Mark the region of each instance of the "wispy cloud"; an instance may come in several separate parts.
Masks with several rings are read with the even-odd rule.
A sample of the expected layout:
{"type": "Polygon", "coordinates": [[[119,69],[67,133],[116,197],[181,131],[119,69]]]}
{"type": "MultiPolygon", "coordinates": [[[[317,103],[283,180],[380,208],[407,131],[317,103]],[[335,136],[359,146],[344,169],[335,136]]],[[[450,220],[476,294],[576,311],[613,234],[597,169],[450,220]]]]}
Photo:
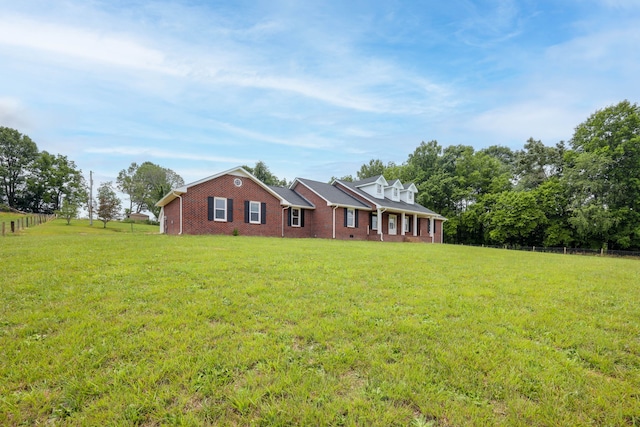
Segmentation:
{"type": "Polygon", "coordinates": [[[65,55],[88,61],[97,62],[108,65],[179,75],[184,75],[185,70],[168,66],[164,53],[159,50],[147,47],[128,36],[116,34],[110,34],[82,28],[65,26],[8,15],[3,15],[0,19],[0,43],[25,48],[29,48],[47,52],[58,55],[65,55]]]}
{"type": "Polygon", "coordinates": [[[116,146],[103,148],[99,147],[89,148],[83,150],[87,153],[116,155],[123,156],[147,156],[160,159],[173,159],[190,160],[205,161],[232,164],[245,164],[257,161],[251,158],[228,157],[220,156],[213,156],[200,153],[186,153],[182,151],[175,151],[160,149],[149,147],[128,147],[116,146]]]}

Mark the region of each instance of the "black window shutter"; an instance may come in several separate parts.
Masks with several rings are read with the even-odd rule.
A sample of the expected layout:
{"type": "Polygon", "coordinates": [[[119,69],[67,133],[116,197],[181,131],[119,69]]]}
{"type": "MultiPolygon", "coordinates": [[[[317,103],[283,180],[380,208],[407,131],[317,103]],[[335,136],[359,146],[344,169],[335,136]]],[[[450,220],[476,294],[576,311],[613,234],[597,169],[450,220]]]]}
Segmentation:
{"type": "Polygon", "coordinates": [[[420,230],[422,229],[420,229],[421,223],[421,218],[418,218],[417,221],[417,230],[416,230],[418,235],[421,235],[422,234],[420,230]]]}
{"type": "Polygon", "coordinates": [[[207,198],[208,208],[208,219],[209,221],[213,221],[214,219],[214,197],[209,197],[207,198]]]}
{"type": "Polygon", "coordinates": [[[372,221],[373,216],[373,212],[369,212],[369,226],[372,230],[373,219],[372,221]]]}
{"type": "Polygon", "coordinates": [[[304,209],[300,209],[300,227],[304,227],[304,209]]]}
{"type": "Polygon", "coordinates": [[[359,210],[355,209],[354,211],[354,215],[355,217],[354,222],[355,228],[358,228],[358,214],[359,210]]]}
{"type": "Polygon", "coordinates": [[[429,218],[427,218],[427,232],[430,233],[431,231],[431,219],[429,218]]]}
{"type": "Polygon", "coordinates": [[[348,208],[344,208],[344,227],[347,227],[348,225],[348,208]]]}
{"type": "Polygon", "coordinates": [[[227,199],[227,221],[229,222],[233,222],[233,199],[227,199]]]}
{"type": "Polygon", "coordinates": [[[261,203],[261,216],[262,214],[261,220],[261,224],[266,224],[266,203],[261,203]]]}
{"type": "Polygon", "coordinates": [[[244,221],[245,223],[249,223],[249,201],[244,201],[244,221]]]}
{"type": "Polygon", "coordinates": [[[410,216],[405,216],[405,220],[408,221],[408,231],[411,232],[412,232],[412,217],[410,216]]]}
{"type": "Polygon", "coordinates": [[[292,212],[293,208],[291,206],[288,210],[288,226],[291,226],[292,224],[292,212]]]}
{"type": "Polygon", "coordinates": [[[434,219],[433,224],[433,232],[435,235],[436,231],[436,222],[434,219]]]}

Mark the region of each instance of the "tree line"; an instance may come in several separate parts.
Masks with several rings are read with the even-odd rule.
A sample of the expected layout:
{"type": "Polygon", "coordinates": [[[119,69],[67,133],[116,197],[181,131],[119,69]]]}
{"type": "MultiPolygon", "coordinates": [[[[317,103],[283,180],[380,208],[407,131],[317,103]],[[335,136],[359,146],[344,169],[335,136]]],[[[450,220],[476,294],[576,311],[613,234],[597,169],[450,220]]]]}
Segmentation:
{"type": "MultiPolygon", "coordinates": [[[[80,209],[84,207],[93,211],[106,228],[107,221],[120,218],[122,204],[116,193],[112,182],[104,182],[99,185],[96,192],[96,200],[91,200],[89,188],[80,170],[73,161],[62,155],[39,151],[36,143],[28,136],[8,127],[0,127],[0,204],[18,211],[49,214],[56,213],[69,221],[77,216],[80,209]]],[[[125,213],[148,210],[158,217],[159,211],[154,204],[171,189],[185,184],[182,178],[173,171],[150,162],[139,165],[132,163],[128,169],[120,171],[115,186],[130,197],[130,204],[125,213]]]]}
{"type": "MultiPolygon", "coordinates": [[[[386,163],[374,158],[357,171],[357,180],[381,174],[387,179],[399,179],[403,182],[414,182],[419,190],[417,202],[449,218],[444,224],[445,242],[451,243],[484,245],[557,246],[640,250],[640,106],[624,101],[597,111],[577,127],[569,142],[560,141],[554,146],[547,146],[531,137],[520,151],[497,145],[478,150],[466,145],[440,146],[437,141],[422,142],[403,164],[386,163]]],[[[342,179],[353,180],[351,175],[342,179]]]]}

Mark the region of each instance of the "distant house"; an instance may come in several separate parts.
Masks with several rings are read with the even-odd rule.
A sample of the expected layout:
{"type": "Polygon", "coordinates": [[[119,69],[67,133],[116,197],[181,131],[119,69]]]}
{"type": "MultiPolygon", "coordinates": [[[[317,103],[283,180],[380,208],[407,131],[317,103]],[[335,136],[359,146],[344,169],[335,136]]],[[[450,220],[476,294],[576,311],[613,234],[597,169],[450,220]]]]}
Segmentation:
{"type": "Polygon", "coordinates": [[[134,221],[145,221],[149,220],[149,215],[140,213],[128,213],[126,216],[126,218],[134,221]]]}
{"type": "Polygon", "coordinates": [[[170,234],[231,234],[235,231],[241,235],[283,237],[397,241],[414,241],[442,243],[442,223],[447,219],[414,201],[418,190],[413,183],[403,184],[399,180],[387,181],[382,175],[355,182],[335,180],[330,184],[297,177],[289,188],[266,185],[240,166],[172,190],[155,205],[161,207],[160,220],[160,232],[170,234]]]}

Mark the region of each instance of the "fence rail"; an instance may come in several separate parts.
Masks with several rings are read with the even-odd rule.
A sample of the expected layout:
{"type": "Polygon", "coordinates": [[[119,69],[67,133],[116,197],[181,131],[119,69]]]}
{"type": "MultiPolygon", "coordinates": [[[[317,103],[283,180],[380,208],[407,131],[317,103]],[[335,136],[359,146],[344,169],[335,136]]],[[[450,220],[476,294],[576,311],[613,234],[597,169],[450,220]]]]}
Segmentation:
{"type": "Polygon", "coordinates": [[[10,233],[13,234],[18,233],[20,230],[38,225],[45,223],[55,218],[56,216],[52,214],[51,215],[43,214],[34,214],[30,215],[26,215],[22,217],[7,221],[1,221],[1,235],[5,236],[10,233]]]}
{"type": "Polygon", "coordinates": [[[498,246],[486,245],[465,245],[468,246],[472,246],[492,248],[500,249],[515,250],[537,252],[577,255],[603,256],[620,257],[627,257],[640,258],[640,251],[626,251],[616,250],[596,249],[561,247],[549,247],[527,246],[502,245],[498,246]]]}

